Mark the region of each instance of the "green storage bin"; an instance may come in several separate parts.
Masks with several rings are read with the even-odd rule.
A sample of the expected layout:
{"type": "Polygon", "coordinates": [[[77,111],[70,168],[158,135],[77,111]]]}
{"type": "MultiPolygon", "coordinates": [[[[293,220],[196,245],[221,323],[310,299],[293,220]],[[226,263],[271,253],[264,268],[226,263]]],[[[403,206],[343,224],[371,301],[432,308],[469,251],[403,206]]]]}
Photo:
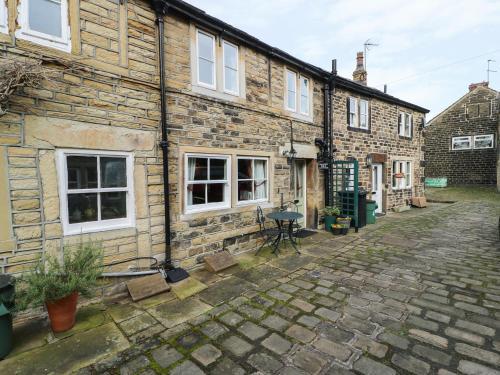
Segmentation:
{"type": "Polygon", "coordinates": [[[8,310],[3,303],[0,303],[0,360],[4,358],[9,354],[12,349],[13,341],[13,335],[12,316],[8,310]]]}
{"type": "Polygon", "coordinates": [[[367,224],[375,224],[376,220],[376,217],[375,212],[378,207],[378,206],[376,202],[371,200],[367,200],[366,203],[366,220],[367,224]]]}
{"type": "Polygon", "coordinates": [[[0,359],[4,358],[9,354],[12,349],[13,343],[13,323],[11,311],[14,309],[15,295],[15,279],[9,275],[2,274],[0,277],[0,359]]]}

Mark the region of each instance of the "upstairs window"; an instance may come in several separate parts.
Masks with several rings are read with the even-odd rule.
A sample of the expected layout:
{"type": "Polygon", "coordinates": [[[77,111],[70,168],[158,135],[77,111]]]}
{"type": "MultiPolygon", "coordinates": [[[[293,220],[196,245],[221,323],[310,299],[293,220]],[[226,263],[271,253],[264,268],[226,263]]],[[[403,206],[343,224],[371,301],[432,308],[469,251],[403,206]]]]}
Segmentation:
{"type": "Polygon", "coordinates": [[[258,158],[238,157],[238,203],[246,203],[260,201],[268,201],[268,180],[267,159],[263,158],[258,158]]]}
{"type": "Polygon", "coordinates": [[[493,133],[488,135],[478,135],[474,136],[474,149],[487,149],[494,148],[494,137],[493,133]]]}
{"type": "Polygon", "coordinates": [[[348,97],[347,100],[348,126],[352,128],[357,128],[367,130],[369,129],[369,102],[366,100],[353,97],[348,97]]]}
{"type": "Polygon", "coordinates": [[[67,235],[121,228],[133,225],[134,215],[134,197],[132,188],[133,174],[133,158],[131,154],[125,153],[113,153],[94,151],[68,150],[59,150],[58,155],[58,172],[60,181],[61,203],[61,213],[64,231],[67,235]]]}
{"type": "Polygon", "coordinates": [[[196,212],[219,208],[227,208],[231,206],[230,195],[230,160],[228,156],[203,155],[193,154],[186,155],[185,178],[185,202],[186,212],[196,212]]]}
{"type": "Polygon", "coordinates": [[[413,118],[412,114],[403,112],[399,112],[398,123],[398,133],[399,135],[404,137],[411,138],[413,133],[413,118]]]}
{"type": "Polygon", "coordinates": [[[68,0],[21,0],[18,11],[19,11],[18,21],[20,27],[16,32],[16,37],[28,40],[44,46],[55,48],[68,52],[71,52],[68,12],[68,0]]]}
{"type": "Polygon", "coordinates": [[[409,161],[393,161],[392,168],[392,187],[394,190],[412,188],[412,163],[409,161]]]}
{"type": "Polygon", "coordinates": [[[452,140],[452,150],[468,150],[472,148],[472,137],[470,136],[462,136],[458,137],[453,137],[452,140]]]}
{"type": "Polygon", "coordinates": [[[239,95],[238,82],[238,47],[225,41],[223,43],[223,54],[224,68],[223,66],[224,74],[223,78],[224,82],[224,91],[234,94],[239,95]]]}
{"type": "Polygon", "coordinates": [[[296,79],[297,76],[295,72],[288,70],[287,69],[286,78],[287,76],[286,85],[287,94],[286,99],[286,108],[291,111],[296,111],[296,106],[297,86],[296,79]]]}
{"type": "Polygon", "coordinates": [[[6,3],[5,1],[0,1],[0,32],[3,33],[8,33],[8,14],[7,10],[6,3]]]}
{"type": "Polygon", "coordinates": [[[198,84],[211,88],[215,89],[216,85],[215,80],[215,39],[212,35],[199,31],[197,33],[197,50],[198,62],[197,66],[198,80],[198,84]]]}
{"type": "Polygon", "coordinates": [[[302,76],[300,78],[300,112],[303,114],[308,115],[309,113],[309,108],[310,104],[309,97],[309,79],[306,78],[302,76]]]}

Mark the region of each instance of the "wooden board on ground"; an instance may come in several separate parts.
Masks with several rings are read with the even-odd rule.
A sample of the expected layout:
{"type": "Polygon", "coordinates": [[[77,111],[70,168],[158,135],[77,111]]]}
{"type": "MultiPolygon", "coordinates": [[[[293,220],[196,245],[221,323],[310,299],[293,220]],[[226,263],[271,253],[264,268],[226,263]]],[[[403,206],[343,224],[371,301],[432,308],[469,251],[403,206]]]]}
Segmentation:
{"type": "Polygon", "coordinates": [[[211,255],[204,257],[204,261],[207,269],[208,270],[215,273],[233,266],[237,264],[235,259],[228,251],[222,251],[211,255]]]}
{"type": "Polygon", "coordinates": [[[419,207],[419,208],[423,208],[427,206],[427,202],[425,197],[413,197],[412,200],[412,206],[419,207]]]}
{"type": "Polygon", "coordinates": [[[169,291],[170,287],[160,273],[145,276],[130,280],[126,284],[133,301],[138,301],[155,295],[164,292],[169,291]]]}

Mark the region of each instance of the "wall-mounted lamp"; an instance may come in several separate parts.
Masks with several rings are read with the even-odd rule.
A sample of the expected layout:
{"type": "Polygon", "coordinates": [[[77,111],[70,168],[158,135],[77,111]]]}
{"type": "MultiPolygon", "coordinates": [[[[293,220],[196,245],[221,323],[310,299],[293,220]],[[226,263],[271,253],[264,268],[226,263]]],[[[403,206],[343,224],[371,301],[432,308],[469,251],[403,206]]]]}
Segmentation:
{"type": "Polygon", "coordinates": [[[367,168],[371,167],[373,163],[373,156],[370,154],[369,153],[366,157],[366,164],[367,168]]]}

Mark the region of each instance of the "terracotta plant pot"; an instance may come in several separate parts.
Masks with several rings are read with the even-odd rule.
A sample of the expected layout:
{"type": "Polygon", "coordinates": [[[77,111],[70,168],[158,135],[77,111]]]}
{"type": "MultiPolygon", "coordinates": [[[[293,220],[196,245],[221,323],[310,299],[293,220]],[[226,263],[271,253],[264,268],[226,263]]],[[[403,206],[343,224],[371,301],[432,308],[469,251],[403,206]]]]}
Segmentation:
{"type": "Polygon", "coordinates": [[[74,326],[76,317],[76,312],[78,296],[78,292],[75,291],[70,295],[59,300],[54,301],[46,302],[46,306],[47,308],[52,330],[56,333],[66,331],[70,329],[74,326]]]}

